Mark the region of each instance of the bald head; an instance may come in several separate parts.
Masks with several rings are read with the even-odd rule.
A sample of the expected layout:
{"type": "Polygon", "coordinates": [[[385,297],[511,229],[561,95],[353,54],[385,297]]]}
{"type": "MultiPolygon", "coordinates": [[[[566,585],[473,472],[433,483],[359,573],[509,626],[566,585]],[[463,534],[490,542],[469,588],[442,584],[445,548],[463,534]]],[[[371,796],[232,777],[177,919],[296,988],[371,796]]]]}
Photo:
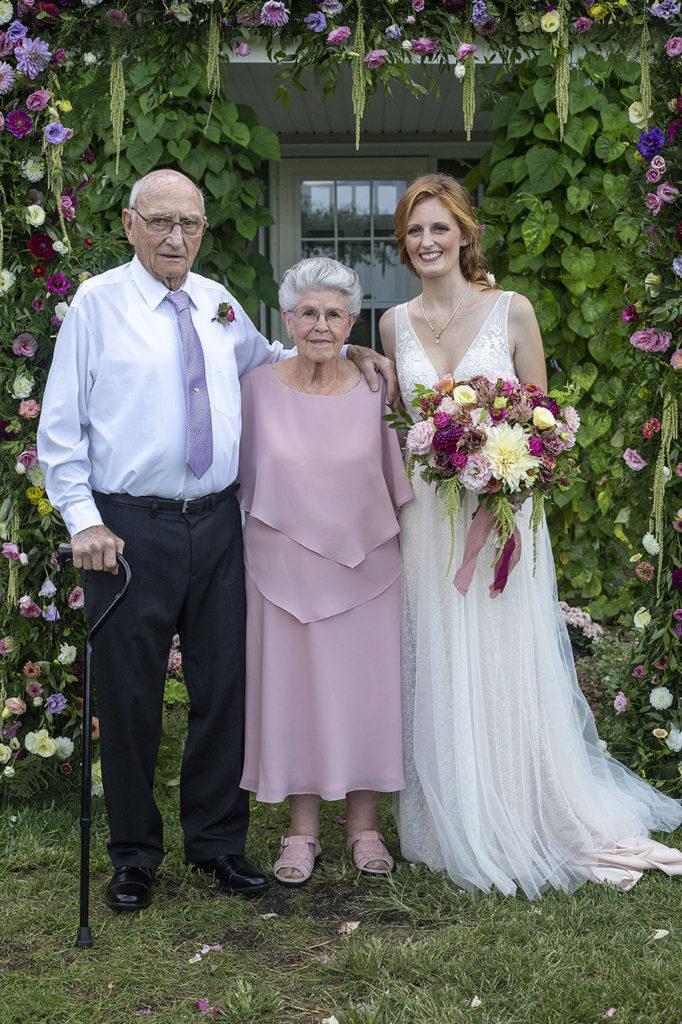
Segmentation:
{"type": "Polygon", "coordinates": [[[205,210],[203,194],[189,177],[172,169],[159,169],[151,172],[136,181],[132,187],[129,200],[128,207],[134,207],[138,198],[159,189],[165,190],[174,185],[182,184],[190,190],[194,189],[199,197],[203,214],[205,210]]]}

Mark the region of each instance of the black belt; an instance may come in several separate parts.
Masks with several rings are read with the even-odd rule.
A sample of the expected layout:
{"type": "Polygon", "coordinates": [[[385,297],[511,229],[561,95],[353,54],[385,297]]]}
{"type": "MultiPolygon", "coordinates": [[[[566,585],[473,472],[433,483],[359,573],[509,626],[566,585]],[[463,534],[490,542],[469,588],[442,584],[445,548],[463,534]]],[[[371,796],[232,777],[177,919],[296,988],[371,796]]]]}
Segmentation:
{"type": "Polygon", "coordinates": [[[151,496],[135,496],[124,493],[117,493],[111,494],[93,491],[94,500],[99,501],[148,509],[153,512],[160,511],[169,511],[183,514],[196,513],[212,508],[227,498],[236,494],[239,484],[233,483],[221,492],[191,499],[169,499],[151,496]]]}

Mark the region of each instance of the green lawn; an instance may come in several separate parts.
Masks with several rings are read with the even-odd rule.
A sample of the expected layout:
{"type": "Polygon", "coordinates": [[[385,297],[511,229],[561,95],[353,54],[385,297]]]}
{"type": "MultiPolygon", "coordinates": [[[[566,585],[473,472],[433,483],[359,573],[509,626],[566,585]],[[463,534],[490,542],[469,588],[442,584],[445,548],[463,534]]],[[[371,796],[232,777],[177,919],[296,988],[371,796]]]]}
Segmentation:
{"type": "MultiPolygon", "coordinates": [[[[141,915],[114,915],[103,905],[103,889],[110,874],[103,803],[97,800],[93,833],[91,923],[95,938],[93,949],[78,952],[73,946],[78,922],[78,801],[75,789],[55,804],[48,799],[0,809],[2,843],[0,1024],[127,1024],[142,1019],[167,1024],[214,1019],[242,1024],[316,1024],[333,1015],[343,1024],[592,1024],[608,1018],[618,1024],[679,1024],[682,1020],[682,922],[680,914],[682,882],[658,874],[645,877],[629,895],[589,884],[573,895],[551,893],[539,902],[463,892],[447,880],[401,861],[390,881],[359,876],[345,851],[344,828],[333,820],[343,813],[342,805],[323,805],[323,860],[311,883],[300,892],[275,886],[254,902],[223,896],[206,876],[194,876],[183,867],[176,780],[178,721],[167,733],[159,771],[159,795],[167,828],[167,853],[152,908],[141,915]],[[203,944],[223,946],[192,963],[203,944]],[[340,925],[360,922],[349,937],[338,934],[340,925]],[[203,1013],[195,1004],[203,1000],[221,1014],[203,1013]],[[659,929],[670,934],[653,939],[659,929]]],[[[286,808],[254,805],[248,852],[257,863],[271,866],[286,819],[286,808]]],[[[398,853],[389,800],[381,801],[382,826],[390,848],[398,853]]]]}

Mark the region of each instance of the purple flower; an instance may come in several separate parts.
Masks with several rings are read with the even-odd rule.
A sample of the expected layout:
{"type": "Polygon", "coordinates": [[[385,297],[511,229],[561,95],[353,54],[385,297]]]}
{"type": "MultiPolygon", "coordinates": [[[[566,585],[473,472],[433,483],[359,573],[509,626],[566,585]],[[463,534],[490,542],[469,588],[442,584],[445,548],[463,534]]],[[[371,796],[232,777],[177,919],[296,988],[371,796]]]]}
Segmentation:
{"type": "Polygon", "coordinates": [[[45,710],[49,713],[53,715],[61,713],[67,707],[67,700],[63,693],[58,692],[48,696],[45,702],[45,710]]]}
{"type": "Polygon", "coordinates": [[[466,465],[469,459],[469,456],[461,452],[455,452],[450,455],[450,462],[453,467],[461,469],[466,465]]]}
{"type": "Polygon", "coordinates": [[[444,452],[449,455],[456,450],[457,442],[463,433],[462,427],[451,422],[449,425],[437,431],[433,439],[433,446],[435,450],[444,452]]]}
{"type": "Polygon", "coordinates": [[[261,10],[261,22],[271,27],[280,27],[288,23],[290,11],[280,0],[266,0],[261,10]]]}
{"type": "Polygon", "coordinates": [[[59,621],[60,617],[58,610],[54,604],[49,604],[42,612],[42,616],[44,620],[50,622],[54,622],[59,621]]]}
{"type": "Polygon", "coordinates": [[[649,12],[655,16],[665,20],[669,20],[680,14],[680,3],[676,0],[660,0],[660,2],[654,4],[649,8],[649,12]]]}
{"type": "Polygon", "coordinates": [[[402,28],[396,24],[391,24],[386,28],[385,32],[386,38],[390,41],[395,41],[399,40],[402,36],[403,32],[402,28]]]}
{"type": "Polygon", "coordinates": [[[29,448],[21,452],[17,459],[18,463],[22,465],[27,469],[35,467],[38,462],[37,450],[36,450],[35,446],[30,446],[29,448]]]}
{"type": "Polygon", "coordinates": [[[542,440],[538,437],[532,437],[529,442],[529,448],[530,454],[536,457],[541,457],[543,453],[543,444],[542,440]]]}
{"type": "Polygon", "coordinates": [[[680,194],[678,189],[666,182],[662,182],[658,185],[656,194],[663,202],[670,203],[674,202],[680,194]]]}
{"type": "Polygon", "coordinates": [[[20,71],[29,78],[33,80],[48,66],[51,54],[48,44],[37,37],[33,40],[25,37],[15,49],[14,53],[17,60],[17,65],[20,71]]]}
{"type": "Polygon", "coordinates": [[[668,144],[672,145],[678,128],[682,122],[682,118],[675,118],[668,127],[667,132],[668,144]]]}
{"type": "Polygon", "coordinates": [[[22,725],[22,721],[16,721],[2,730],[2,738],[5,740],[9,740],[14,738],[18,732],[22,725]]]}
{"type": "Polygon", "coordinates": [[[580,17],[573,23],[573,27],[576,32],[580,33],[584,33],[588,31],[591,27],[593,23],[592,19],[585,17],[580,17]]]}
{"type": "Polygon", "coordinates": [[[105,12],[105,15],[111,22],[119,27],[130,27],[130,21],[126,12],[120,9],[110,9],[105,12]]]}
{"type": "Polygon", "coordinates": [[[673,369],[678,370],[682,369],[682,348],[681,348],[674,351],[670,357],[670,361],[673,369]]]}
{"type": "Polygon", "coordinates": [[[19,560],[20,551],[17,544],[12,542],[5,542],[2,546],[2,554],[11,561],[19,560]]]}
{"type": "Polygon", "coordinates": [[[621,314],[621,320],[626,323],[640,320],[639,319],[639,315],[635,305],[629,305],[624,308],[621,314]]]}
{"type": "Polygon", "coordinates": [[[86,165],[90,165],[94,163],[94,153],[89,148],[85,148],[83,152],[81,158],[82,162],[86,164],[86,165]]]}
{"type": "Polygon", "coordinates": [[[13,53],[14,46],[12,42],[8,40],[5,32],[0,30],[0,57],[4,57],[13,53]]]}
{"type": "Polygon", "coordinates": [[[630,339],[631,344],[635,347],[641,350],[651,352],[663,352],[667,350],[671,341],[671,333],[666,331],[658,331],[652,328],[648,328],[634,332],[630,339]]]}
{"type": "Polygon", "coordinates": [[[247,56],[252,52],[250,47],[247,43],[243,42],[234,47],[234,53],[238,56],[243,57],[247,56]]]}
{"type": "Polygon", "coordinates": [[[318,4],[319,9],[327,15],[332,17],[335,16],[341,12],[343,8],[343,4],[338,0],[321,0],[318,4]]]}
{"type": "Polygon", "coordinates": [[[680,567],[675,569],[672,573],[671,580],[672,586],[676,589],[682,591],[682,567],[680,567]]]}
{"type": "Polygon", "coordinates": [[[644,198],[645,204],[652,213],[656,217],[662,207],[663,200],[657,195],[653,193],[647,193],[644,198]]]}
{"type": "Polygon", "coordinates": [[[491,20],[491,16],[483,0],[474,0],[472,10],[471,21],[474,26],[482,26],[491,20]]]}
{"type": "Polygon", "coordinates": [[[662,150],[665,144],[665,137],[662,130],[654,127],[647,131],[642,132],[637,143],[637,149],[644,158],[649,162],[662,150]]]}
{"type": "Polygon", "coordinates": [[[50,276],[46,279],[46,284],[48,289],[52,294],[65,295],[71,285],[71,281],[62,274],[58,272],[57,274],[50,276]]]}
{"type": "Polygon", "coordinates": [[[64,142],[67,137],[67,129],[59,122],[53,122],[48,124],[44,130],[44,135],[48,142],[56,145],[64,142]]]}
{"type": "Polygon", "coordinates": [[[13,67],[5,61],[0,61],[0,94],[4,94],[10,91],[15,81],[15,73],[13,67]]]}
{"type": "Polygon", "coordinates": [[[428,55],[434,53],[438,50],[439,44],[438,42],[426,37],[421,37],[418,39],[412,41],[411,48],[412,52],[419,55],[428,55]]]}
{"type": "Polygon", "coordinates": [[[682,54],[682,38],[678,36],[673,36],[666,42],[666,52],[669,57],[675,57],[682,54]]]}
{"type": "Polygon", "coordinates": [[[673,627],[673,634],[679,638],[682,638],[682,624],[677,624],[673,627]]]}
{"type": "Polygon", "coordinates": [[[682,278],[682,257],[676,257],[672,262],[672,267],[676,275],[680,278],[682,278]]]}
{"type": "Polygon", "coordinates": [[[627,448],[623,454],[623,458],[627,466],[634,471],[638,471],[644,468],[648,464],[635,450],[627,448]]]}
{"type": "Polygon", "coordinates": [[[19,20],[14,20],[6,31],[6,38],[10,41],[15,44],[25,37],[27,34],[28,30],[19,20]]]}
{"type": "Polygon", "coordinates": [[[35,355],[38,348],[38,343],[32,334],[26,331],[22,334],[17,334],[12,343],[12,352],[16,355],[26,355],[30,356],[35,355]]]}
{"type": "Polygon", "coordinates": [[[313,32],[320,33],[326,30],[327,26],[327,22],[324,14],[318,11],[319,12],[313,12],[303,19],[308,28],[313,32]]]}
{"type": "Polygon", "coordinates": [[[6,117],[6,122],[7,130],[17,138],[22,138],[32,130],[33,126],[33,122],[29,114],[25,110],[16,109],[9,112],[6,117]]]}
{"type": "Polygon", "coordinates": [[[477,47],[475,44],[463,43],[458,47],[457,54],[457,60],[463,60],[472,55],[477,51],[477,47]]]}
{"type": "Polygon", "coordinates": [[[633,672],[634,676],[638,678],[642,678],[645,674],[645,670],[643,665],[639,665],[634,668],[633,672]]]}
{"type": "Polygon", "coordinates": [[[616,696],[614,700],[613,705],[616,711],[620,713],[625,711],[628,705],[628,700],[622,691],[619,691],[616,696]]]}
{"type": "Polygon", "coordinates": [[[365,58],[365,63],[369,69],[374,69],[379,67],[385,63],[385,59],[388,53],[385,49],[377,49],[369,52],[365,58]]]}

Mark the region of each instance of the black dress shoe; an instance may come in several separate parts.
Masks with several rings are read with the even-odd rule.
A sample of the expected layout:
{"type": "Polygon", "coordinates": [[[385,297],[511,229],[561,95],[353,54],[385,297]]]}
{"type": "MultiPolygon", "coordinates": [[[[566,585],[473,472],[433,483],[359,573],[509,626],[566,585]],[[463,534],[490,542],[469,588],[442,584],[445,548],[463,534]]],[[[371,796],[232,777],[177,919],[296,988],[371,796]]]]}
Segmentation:
{"type": "Polygon", "coordinates": [[[151,903],[151,890],[155,880],[153,869],[141,867],[124,865],[115,869],[114,873],[105,893],[105,904],[114,911],[138,911],[148,908],[151,903]]]}
{"type": "Polygon", "coordinates": [[[225,854],[206,861],[194,862],[193,866],[197,869],[215,876],[218,881],[220,889],[229,894],[235,894],[247,896],[254,896],[262,894],[268,888],[268,881],[264,874],[244,856],[240,854],[225,854]]]}

